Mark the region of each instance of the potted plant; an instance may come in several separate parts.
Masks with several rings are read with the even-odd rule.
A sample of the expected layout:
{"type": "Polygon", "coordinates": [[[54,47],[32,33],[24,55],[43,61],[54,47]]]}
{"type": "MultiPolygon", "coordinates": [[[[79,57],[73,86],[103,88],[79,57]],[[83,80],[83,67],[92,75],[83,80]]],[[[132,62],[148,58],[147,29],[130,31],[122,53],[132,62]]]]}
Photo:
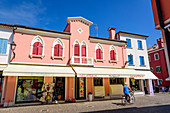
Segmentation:
{"type": "Polygon", "coordinates": [[[89,101],[93,101],[92,100],[93,95],[92,92],[90,92],[88,93],[89,97],[89,101]]]}

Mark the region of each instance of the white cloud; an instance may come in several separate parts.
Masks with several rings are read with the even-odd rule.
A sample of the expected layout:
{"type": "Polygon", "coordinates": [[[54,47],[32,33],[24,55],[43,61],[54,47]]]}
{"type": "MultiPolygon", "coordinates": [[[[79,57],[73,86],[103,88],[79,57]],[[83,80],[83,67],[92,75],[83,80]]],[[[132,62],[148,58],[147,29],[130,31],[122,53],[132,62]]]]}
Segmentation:
{"type": "MultiPolygon", "coordinates": [[[[7,23],[20,24],[34,25],[38,24],[38,22],[42,19],[40,18],[39,18],[41,14],[43,14],[46,9],[46,8],[43,7],[41,0],[39,0],[39,1],[35,3],[27,2],[24,1],[19,4],[17,4],[10,6],[9,4],[9,7],[1,7],[0,10],[0,23],[3,22],[7,23]]],[[[3,4],[1,1],[0,4],[3,4]]]]}

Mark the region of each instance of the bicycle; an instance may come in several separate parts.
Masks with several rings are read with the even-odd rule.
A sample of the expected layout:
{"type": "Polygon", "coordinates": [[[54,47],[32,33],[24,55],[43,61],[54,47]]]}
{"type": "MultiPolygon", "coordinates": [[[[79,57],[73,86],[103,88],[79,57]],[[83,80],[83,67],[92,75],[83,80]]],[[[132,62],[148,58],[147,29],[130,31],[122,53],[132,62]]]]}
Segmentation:
{"type": "Polygon", "coordinates": [[[129,99],[127,95],[122,95],[122,99],[121,102],[122,100],[122,105],[126,105],[126,104],[131,102],[132,104],[136,103],[135,102],[134,92],[132,92],[130,93],[131,97],[131,101],[129,99]]]}

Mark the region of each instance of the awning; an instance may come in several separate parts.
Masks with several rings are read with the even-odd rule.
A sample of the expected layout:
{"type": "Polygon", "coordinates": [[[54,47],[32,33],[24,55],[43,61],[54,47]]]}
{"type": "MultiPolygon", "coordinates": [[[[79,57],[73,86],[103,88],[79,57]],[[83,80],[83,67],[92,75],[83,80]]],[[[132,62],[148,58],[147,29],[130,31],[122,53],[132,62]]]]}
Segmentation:
{"type": "Polygon", "coordinates": [[[50,76],[65,77],[74,77],[75,75],[75,74],[72,69],[71,67],[63,67],[47,66],[42,66],[26,65],[8,65],[8,66],[5,70],[4,68],[3,75],[4,76],[50,76]]]}
{"type": "Polygon", "coordinates": [[[126,77],[138,79],[157,79],[157,77],[150,71],[141,71],[130,69],[120,69],[104,68],[100,68],[84,67],[73,67],[73,68],[76,72],[77,73],[77,77],[113,77],[124,78],[126,77]]]}

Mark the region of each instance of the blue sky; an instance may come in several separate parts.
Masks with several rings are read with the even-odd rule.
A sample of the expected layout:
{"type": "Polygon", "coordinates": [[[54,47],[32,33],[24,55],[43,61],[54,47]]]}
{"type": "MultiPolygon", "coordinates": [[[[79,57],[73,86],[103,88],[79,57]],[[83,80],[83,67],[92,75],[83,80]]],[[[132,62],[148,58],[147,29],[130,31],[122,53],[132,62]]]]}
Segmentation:
{"type": "MultiPolygon", "coordinates": [[[[150,47],[156,43],[156,39],[162,37],[161,32],[154,29],[154,22],[151,4],[150,0],[47,0],[0,0],[0,23],[13,24],[17,24],[29,26],[54,30],[63,31],[67,23],[66,22],[67,17],[81,16],[91,21],[96,24],[97,24],[98,28],[98,36],[108,38],[109,34],[107,30],[109,26],[110,27],[116,27],[116,32],[123,31],[140,34],[147,35],[149,36],[147,40],[147,46],[150,47]]],[[[90,36],[96,36],[96,32],[95,29],[96,25],[92,25],[90,28],[90,36]]]]}

